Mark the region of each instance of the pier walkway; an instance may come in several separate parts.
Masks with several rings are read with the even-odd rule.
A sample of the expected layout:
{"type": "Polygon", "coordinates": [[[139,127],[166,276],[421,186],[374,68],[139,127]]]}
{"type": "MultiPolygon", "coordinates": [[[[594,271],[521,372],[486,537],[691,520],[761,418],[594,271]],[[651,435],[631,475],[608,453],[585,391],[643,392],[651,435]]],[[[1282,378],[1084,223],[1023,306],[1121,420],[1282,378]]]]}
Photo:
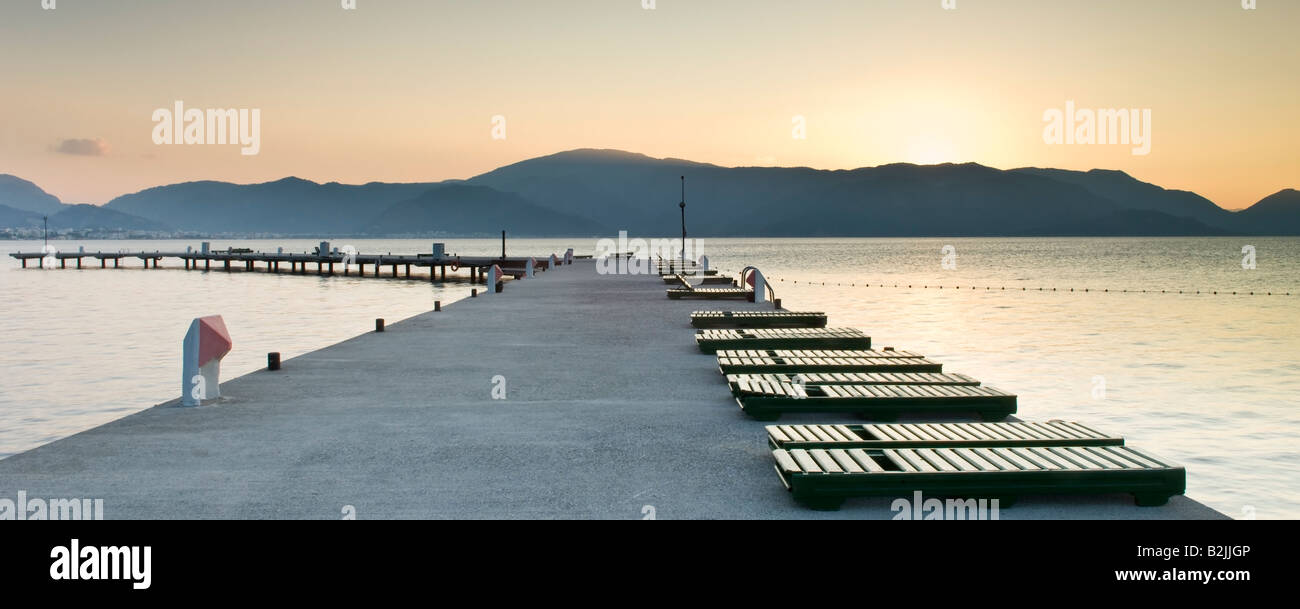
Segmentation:
{"type": "MultiPolygon", "coordinates": [[[[404,268],[404,278],[413,278],[412,268],[428,268],[428,281],[446,280],[449,267],[454,272],[467,268],[471,281],[482,281],[488,267],[498,265],[504,274],[520,278],[527,274],[529,265],[535,271],[547,269],[551,259],[546,257],[507,257],[411,254],[317,253],[262,252],[229,250],[204,252],[194,251],[176,252],[148,251],[116,252],[17,252],[8,254],[26,268],[31,264],[43,269],[48,262],[52,268],[67,268],[70,259],[79,270],[87,260],[98,261],[100,268],[107,268],[110,260],[115,268],[121,268],[122,260],[139,259],[144,269],[158,269],[165,258],[181,260],[184,270],[258,271],[279,273],[327,275],[355,273],[359,276],[379,277],[385,268],[391,268],[391,277],[399,277],[399,269],[404,268]]],[[[563,263],[563,255],[553,256],[557,266],[563,263]]]]}
{"type": "MultiPolygon", "coordinates": [[[[706,304],[665,299],[663,282],[654,276],[598,275],[592,260],[579,260],[532,279],[514,282],[502,293],[467,299],[287,361],[279,372],[259,371],[222,383],[220,403],[186,408],[175,400],[0,461],[0,497],[103,498],[105,518],[342,518],[344,506],[354,506],[356,518],[728,518],[889,519],[891,499],[851,499],[837,512],[815,512],[798,505],[777,479],[763,423],[748,418],[735,404],[713,356],[698,352],[689,315],[706,304]],[[492,399],[503,380],[506,400],[492,399]]],[[[999,512],[1002,519],[1106,518],[1222,518],[1222,514],[1181,495],[1161,507],[1136,507],[1128,495],[1026,498],[999,512]]],[[[827,423],[825,415],[790,415],[783,423],[827,423]]],[[[727,302],[725,309],[770,309],[771,305],[727,302]]],[[[1026,402],[1021,415],[1032,420],[1036,407],[1026,402]]]]}

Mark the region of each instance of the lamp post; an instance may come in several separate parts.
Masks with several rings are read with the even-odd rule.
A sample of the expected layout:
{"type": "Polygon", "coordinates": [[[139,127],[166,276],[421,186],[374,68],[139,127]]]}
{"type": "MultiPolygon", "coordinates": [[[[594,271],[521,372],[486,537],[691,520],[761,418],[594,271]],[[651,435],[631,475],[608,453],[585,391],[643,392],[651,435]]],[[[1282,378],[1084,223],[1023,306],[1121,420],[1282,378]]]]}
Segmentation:
{"type": "Polygon", "coordinates": [[[43,239],[44,243],[43,252],[47,250],[48,246],[48,216],[43,216],[43,224],[44,222],[43,231],[43,239]]]}
{"type": "Polygon", "coordinates": [[[684,210],[685,210],[684,183],[684,176],[681,176],[681,201],[679,204],[681,211],[681,222],[682,240],[681,261],[682,263],[681,272],[685,273],[685,265],[686,233],[684,210]]]}

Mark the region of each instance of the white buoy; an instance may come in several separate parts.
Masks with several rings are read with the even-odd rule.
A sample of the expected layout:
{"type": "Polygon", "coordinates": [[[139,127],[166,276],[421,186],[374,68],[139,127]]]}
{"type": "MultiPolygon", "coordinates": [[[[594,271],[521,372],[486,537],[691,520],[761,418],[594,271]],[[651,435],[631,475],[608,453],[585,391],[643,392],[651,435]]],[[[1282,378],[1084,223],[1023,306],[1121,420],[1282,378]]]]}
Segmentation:
{"type": "Polygon", "coordinates": [[[220,397],[219,386],[220,360],[231,350],[232,342],[221,315],[200,317],[193,320],[183,342],[182,404],[195,407],[204,401],[220,397]]]}

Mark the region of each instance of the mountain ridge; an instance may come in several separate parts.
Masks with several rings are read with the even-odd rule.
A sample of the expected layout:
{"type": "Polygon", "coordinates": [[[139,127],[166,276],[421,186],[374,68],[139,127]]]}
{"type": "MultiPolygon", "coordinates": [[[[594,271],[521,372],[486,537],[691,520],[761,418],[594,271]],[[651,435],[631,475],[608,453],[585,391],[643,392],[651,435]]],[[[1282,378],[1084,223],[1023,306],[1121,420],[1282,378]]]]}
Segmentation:
{"type": "MultiPolygon", "coordinates": [[[[462,180],[398,183],[373,181],[363,184],[321,183],[295,176],[251,184],[204,180],[157,186],[117,197],[100,208],[123,215],[99,214],[97,221],[180,231],[237,234],[359,235],[491,233],[484,221],[508,224],[534,236],[609,233],[627,229],[632,234],[677,234],[680,229],[679,176],[687,175],[686,218],[689,236],[1027,236],[1052,234],[1127,235],[1142,231],[1153,235],[1300,234],[1300,190],[1285,188],[1240,211],[1228,211],[1194,192],[1163,188],[1114,169],[1070,170],[1036,167],[999,169],[973,162],[921,165],[899,162],[870,167],[830,170],[801,167],[731,167],[612,149],[580,148],[522,160],[462,180]]],[[[32,207],[51,212],[51,199],[63,210],[66,206],[31,182],[0,173],[0,204],[12,208],[0,221],[30,225],[32,207]]]]}

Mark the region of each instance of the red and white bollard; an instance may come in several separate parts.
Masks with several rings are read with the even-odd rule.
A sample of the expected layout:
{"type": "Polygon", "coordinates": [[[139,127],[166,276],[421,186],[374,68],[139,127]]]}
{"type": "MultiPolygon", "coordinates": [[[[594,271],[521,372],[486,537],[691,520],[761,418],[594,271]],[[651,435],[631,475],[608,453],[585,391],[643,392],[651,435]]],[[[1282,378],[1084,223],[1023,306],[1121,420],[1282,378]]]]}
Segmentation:
{"type": "Polygon", "coordinates": [[[221,359],[231,350],[233,344],[223,319],[219,314],[193,319],[183,343],[182,404],[189,406],[198,406],[204,401],[220,397],[219,386],[219,372],[221,359]]]}

